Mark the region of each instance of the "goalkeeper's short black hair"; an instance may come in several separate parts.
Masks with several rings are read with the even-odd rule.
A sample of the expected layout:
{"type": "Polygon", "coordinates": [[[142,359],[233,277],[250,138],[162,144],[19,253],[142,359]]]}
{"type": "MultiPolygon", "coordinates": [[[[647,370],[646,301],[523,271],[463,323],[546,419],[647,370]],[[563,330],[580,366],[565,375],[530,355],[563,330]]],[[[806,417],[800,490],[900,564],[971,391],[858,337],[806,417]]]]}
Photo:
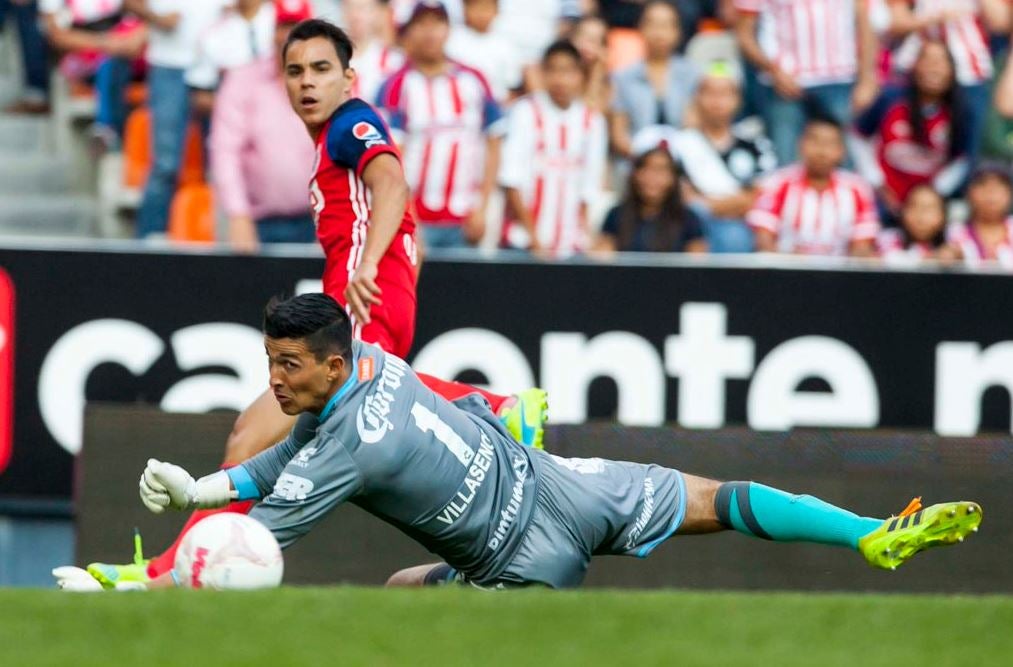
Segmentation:
{"type": "Polygon", "coordinates": [[[336,300],[328,295],[320,293],[308,293],[285,299],[276,297],[271,299],[265,308],[263,322],[263,333],[271,339],[302,339],[319,362],[333,354],[338,354],[351,363],[352,328],[349,316],[336,300]]]}

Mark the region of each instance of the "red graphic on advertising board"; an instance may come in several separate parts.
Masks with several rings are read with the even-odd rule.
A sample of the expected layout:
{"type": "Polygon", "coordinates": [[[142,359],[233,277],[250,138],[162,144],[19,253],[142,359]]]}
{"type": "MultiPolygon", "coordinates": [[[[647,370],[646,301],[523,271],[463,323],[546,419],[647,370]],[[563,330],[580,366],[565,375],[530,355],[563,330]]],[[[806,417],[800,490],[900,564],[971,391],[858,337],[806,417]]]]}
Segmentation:
{"type": "Polygon", "coordinates": [[[10,460],[13,444],[13,406],[14,384],[15,297],[14,284],[5,270],[0,267],[0,475],[5,470],[10,460]]]}

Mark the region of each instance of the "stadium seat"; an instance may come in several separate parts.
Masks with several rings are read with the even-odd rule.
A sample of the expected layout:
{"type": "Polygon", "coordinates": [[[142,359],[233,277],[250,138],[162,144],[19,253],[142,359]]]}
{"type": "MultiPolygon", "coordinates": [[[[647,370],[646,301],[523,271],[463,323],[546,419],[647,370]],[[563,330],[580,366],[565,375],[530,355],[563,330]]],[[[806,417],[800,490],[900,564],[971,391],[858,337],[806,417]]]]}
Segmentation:
{"type": "Polygon", "coordinates": [[[198,242],[213,242],[215,238],[215,221],[212,189],[206,183],[183,185],[177,190],[171,206],[168,233],[168,238],[175,241],[198,242]]]}
{"type": "MultiPolygon", "coordinates": [[[[124,188],[142,189],[152,160],[151,149],[151,119],[150,110],[146,107],[139,107],[130,113],[127,119],[124,132],[123,147],[124,158],[123,179],[124,188]]],[[[204,183],[204,156],[203,143],[199,127],[192,122],[188,130],[183,160],[179,174],[179,186],[204,183]]]]}
{"type": "Polygon", "coordinates": [[[645,55],[645,47],[642,38],[637,30],[625,28],[614,28],[609,31],[607,36],[608,66],[609,71],[613,72],[629,66],[643,59],[645,55]]]}

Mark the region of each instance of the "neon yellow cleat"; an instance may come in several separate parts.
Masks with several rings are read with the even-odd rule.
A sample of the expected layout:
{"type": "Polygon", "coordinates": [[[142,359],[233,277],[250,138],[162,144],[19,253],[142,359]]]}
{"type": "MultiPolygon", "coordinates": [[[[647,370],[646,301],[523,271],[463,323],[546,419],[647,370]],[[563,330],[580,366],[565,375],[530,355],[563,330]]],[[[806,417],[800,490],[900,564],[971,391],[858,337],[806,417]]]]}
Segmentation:
{"type": "Polygon", "coordinates": [[[915,498],[900,515],[886,520],[881,526],[859,540],[859,549],[869,563],[875,567],[894,570],[920,551],[931,547],[955,544],[963,541],[968,534],[977,531],[982,519],[982,509],[977,503],[965,501],[937,504],[923,509],[919,498],[915,498]]]}
{"type": "Polygon", "coordinates": [[[143,559],[142,543],[139,531],[135,528],[134,542],[135,550],[133,563],[120,565],[101,563],[90,563],[85,570],[106,589],[116,589],[118,584],[145,584],[151,580],[147,572],[148,560],[143,559]]]}
{"type": "Polygon", "coordinates": [[[531,388],[517,394],[515,402],[502,410],[499,416],[501,422],[514,438],[523,445],[539,449],[544,449],[544,425],[547,419],[548,409],[547,393],[539,388],[531,388]]]}

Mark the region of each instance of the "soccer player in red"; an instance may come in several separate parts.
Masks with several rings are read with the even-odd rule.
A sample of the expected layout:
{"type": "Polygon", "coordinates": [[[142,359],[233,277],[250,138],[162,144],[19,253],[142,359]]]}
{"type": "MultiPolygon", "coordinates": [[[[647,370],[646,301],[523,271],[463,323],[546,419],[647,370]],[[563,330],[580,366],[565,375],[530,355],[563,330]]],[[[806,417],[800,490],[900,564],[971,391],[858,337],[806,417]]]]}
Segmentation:
{"type": "MultiPolygon", "coordinates": [[[[309,196],[320,242],[325,252],[324,290],[345,306],[352,320],[354,336],[404,358],[410,349],[415,325],[417,262],[414,221],[408,208],[410,194],[402,168],[400,154],[383,120],[371,106],[351,95],[356,73],[349,66],[353,48],[348,36],[338,27],[324,20],[306,20],[293,27],[282,48],[285,84],[293,107],[316,142],[317,152],[309,196]]],[[[430,389],[450,400],[475,392],[481,393],[518,441],[540,448],[547,405],[544,391],[532,388],[514,396],[500,396],[467,385],[418,374],[430,389]]],[[[265,391],[238,419],[227,443],[224,468],[234,466],[280,441],[292,429],[295,419],[284,414],[270,391],[265,391]]],[[[176,549],[188,529],[203,518],[218,511],[249,512],[251,502],[234,502],[220,510],[194,512],[169,550],[145,563],[137,553],[134,565],[89,564],[88,571],[107,588],[124,581],[147,581],[172,569],[176,549]]]]}

